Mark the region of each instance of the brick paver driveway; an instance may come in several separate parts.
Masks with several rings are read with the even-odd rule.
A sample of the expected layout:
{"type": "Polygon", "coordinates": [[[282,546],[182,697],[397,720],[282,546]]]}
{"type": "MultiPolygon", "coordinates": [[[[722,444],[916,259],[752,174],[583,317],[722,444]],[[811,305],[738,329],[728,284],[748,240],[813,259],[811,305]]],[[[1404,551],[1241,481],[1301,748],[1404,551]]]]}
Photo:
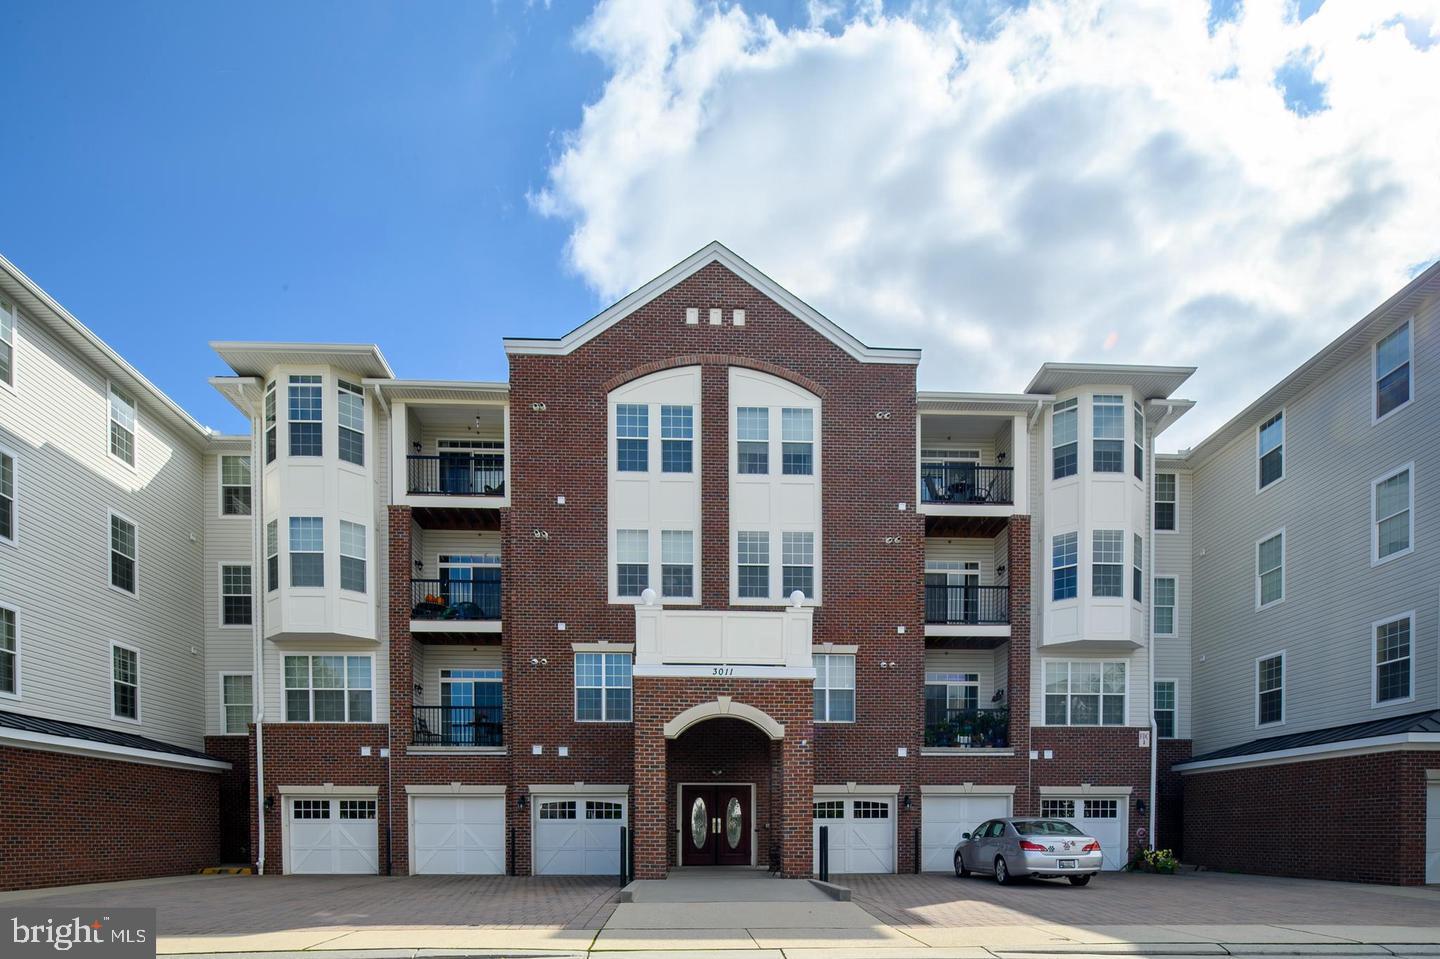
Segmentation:
{"type": "Polygon", "coordinates": [[[157,908],[159,932],[164,936],[211,935],[221,931],[234,937],[302,928],[333,927],[462,927],[500,929],[547,927],[581,930],[598,930],[614,910],[619,895],[616,880],[575,877],[481,877],[267,876],[263,877],[191,877],[15,894],[25,898],[10,905],[157,908]]]}
{"type": "Polygon", "coordinates": [[[949,926],[1149,924],[1266,924],[1309,923],[1412,926],[1440,926],[1440,889],[1394,887],[1211,873],[1189,873],[1173,876],[1115,873],[1101,875],[1083,889],[1059,881],[1037,881],[1004,887],[985,877],[960,879],[942,874],[846,876],[836,880],[851,887],[854,902],[883,921],[897,926],[949,926]]]}

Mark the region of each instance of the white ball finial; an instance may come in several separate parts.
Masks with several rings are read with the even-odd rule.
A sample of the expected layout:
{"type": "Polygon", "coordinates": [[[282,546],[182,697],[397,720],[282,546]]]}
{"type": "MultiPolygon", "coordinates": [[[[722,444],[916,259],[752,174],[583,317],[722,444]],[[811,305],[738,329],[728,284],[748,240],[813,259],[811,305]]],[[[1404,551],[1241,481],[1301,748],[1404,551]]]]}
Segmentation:
{"type": "Polygon", "coordinates": [[[651,588],[647,588],[642,591],[641,598],[643,604],[647,606],[652,606],[656,604],[657,596],[656,592],[651,588]]]}
{"type": "Polygon", "coordinates": [[[805,598],[803,591],[797,589],[790,593],[789,598],[792,605],[797,608],[801,607],[805,598]]]}

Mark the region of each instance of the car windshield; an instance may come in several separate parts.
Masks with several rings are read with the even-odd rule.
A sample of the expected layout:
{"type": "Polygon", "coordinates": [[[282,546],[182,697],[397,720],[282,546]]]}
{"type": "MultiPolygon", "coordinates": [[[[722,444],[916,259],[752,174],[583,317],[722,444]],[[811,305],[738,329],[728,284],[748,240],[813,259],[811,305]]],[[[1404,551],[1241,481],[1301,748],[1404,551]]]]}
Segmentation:
{"type": "Polygon", "coordinates": [[[1084,835],[1077,828],[1068,822],[1053,820],[1035,820],[1031,821],[1014,821],[1013,826],[1021,836],[1077,836],[1084,835]]]}

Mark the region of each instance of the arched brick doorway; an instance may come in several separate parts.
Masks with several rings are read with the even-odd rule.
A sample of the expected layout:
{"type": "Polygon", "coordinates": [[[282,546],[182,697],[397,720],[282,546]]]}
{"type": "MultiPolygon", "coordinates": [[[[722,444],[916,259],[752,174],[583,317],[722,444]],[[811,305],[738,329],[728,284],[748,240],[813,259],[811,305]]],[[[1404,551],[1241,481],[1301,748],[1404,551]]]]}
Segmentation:
{"type": "Polygon", "coordinates": [[[772,796],[779,778],[780,750],[778,744],[753,724],[737,718],[721,717],[698,722],[667,743],[667,820],[673,824],[668,860],[673,865],[753,865],[780,868],[778,832],[772,825],[772,796]]]}

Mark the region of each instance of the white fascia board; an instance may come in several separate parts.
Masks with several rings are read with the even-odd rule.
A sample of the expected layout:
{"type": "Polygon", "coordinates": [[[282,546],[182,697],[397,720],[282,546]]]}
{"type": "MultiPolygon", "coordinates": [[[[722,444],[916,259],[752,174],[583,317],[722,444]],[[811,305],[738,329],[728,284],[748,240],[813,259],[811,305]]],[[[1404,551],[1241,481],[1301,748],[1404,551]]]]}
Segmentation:
{"type": "Polygon", "coordinates": [[[626,784],[596,784],[579,782],[564,784],[530,784],[527,791],[532,795],[581,794],[629,794],[630,786],[626,784]]]}
{"type": "Polygon", "coordinates": [[[1062,796],[1069,797],[1078,796],[1111,797],[1128,796],[1132,794],[1132,787],[1128,785],[1121,786],[1086,784],[1082,783],[1078,786],[1060,786],[1042,785],[1037,788],[1041,796],[1062,796]]]}
{"type": "Polygon", "coordinates": [[[582,325],[557,339],[505,337],[503,342],[506,353],[512,355],[566,355],[593,339],[626,317],[709,264],[718,262],[835,344],[859,362],[919,365],[921,353],[918,349],[879,348],[867,346],[717,241],[712,242],[623,298],[582,325]]]}
{"type": "Polygon", "coordinates": [[[961,795],[1008,795],[1013,796],[1016,791],[1016,785],[983,784],[966,782],[958,784],[948,784],[920,785],[921,796],[932,795],[938,796],[961,795]]]}
{"type": "Polygon", "coordinates": [[[9,728],[0,728],[0,744],[40,751],[80,755],[88,757],[218,773],[233,768],[228,762],[110,744],[9,728]]]}
{"type": "Polygon", "coordinates": [[[888,785],[849,782],[838,784],[817,784],[812,788],[816,797],[827,796],[855,795],[860,796],[870,795],[897,796],[902,788],[898,785],[888,785]]]}
{"type": "Polygon", "coordinates": [[[275,787],[278,792],[283,795],[363,796],[378,796],[378,786],[353,785],[343,785],[331,783],[317,784],[280,785],[275,787]]]}
{"type": "Polygon", "coordinates": [[[1172,769],[1186,775],[1205,772],[1337,758],[1349,755],[1356,755],[1412,749],[1429,751],[1440,750],[1440,733],[1404,733],[1386,736],[1313,745],[1271,752],[1175,764],[1172,769]]]}
{"type": "Polygon", "coordinates": [[[503,796],[507,787],[503,784],[494,785],[486,784],[467,784],[456,782],[445,784],[407,784],[404,791],[409,795],[433,796],[440,795],[470,795],[503,796]]]}

